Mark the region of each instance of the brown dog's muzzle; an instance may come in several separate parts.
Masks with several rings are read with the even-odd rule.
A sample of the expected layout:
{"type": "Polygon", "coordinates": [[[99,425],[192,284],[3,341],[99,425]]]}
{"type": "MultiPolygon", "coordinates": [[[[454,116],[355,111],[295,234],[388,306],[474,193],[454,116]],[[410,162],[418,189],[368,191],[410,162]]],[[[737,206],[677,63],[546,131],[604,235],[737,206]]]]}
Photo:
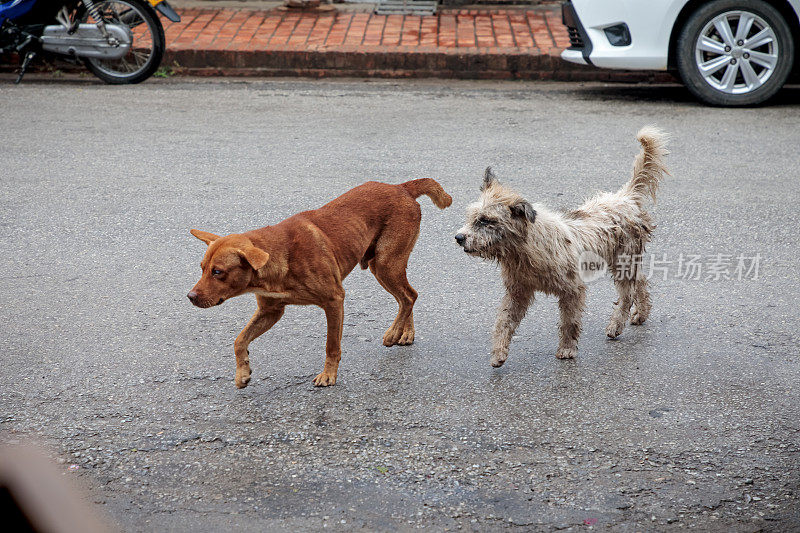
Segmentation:
{"type": "Polygon", "coordinates": [[[187,297],[191,302],[194,305],[200,308],[208,308],[214,306],[219,305],[223,303],[225,299],[221,298],[216,302],[211,301],[207,298],[201,297],[195,290],[191,290],[187,295],[187,297]]]}

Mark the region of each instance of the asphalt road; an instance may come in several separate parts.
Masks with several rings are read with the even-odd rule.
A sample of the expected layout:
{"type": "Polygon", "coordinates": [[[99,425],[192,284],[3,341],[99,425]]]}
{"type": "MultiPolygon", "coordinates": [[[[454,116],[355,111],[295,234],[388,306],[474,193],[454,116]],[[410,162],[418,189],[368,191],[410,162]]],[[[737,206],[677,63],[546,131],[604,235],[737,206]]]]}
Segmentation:
{"type": "Polygon", "coordinates": [[[800,91],[787,89],[774,106],[757,109],[713,109],[699,106],[679,87],[455,82],[158,80],[135,87],[107,87],[85,79],[45,83],[33,76],[20,86],[0,83],[0,272],[0,441],[40,441],[51,449],[60,469],[86,486],[97,510],[129,531],[299,530],[518,529],[800,531],[800,383],[797,182],[800,165],[800,91]],[[255,309],[252,297],[240,297],[208,311],[192,307],[184,295],[197,279],[204,245],[188,234],[191,227],[225,234],[272,224],[298,211],[312,208],[371,178],[395,183],[422,176],[436,177],[456,201],[443,212],[422,197],[422,232],[409,266],[409,278],[420,294],[415,310],[417,341],[410,347],[384,348],[380,340],[397,306],[368,272],[354,271],[348,279],[342,362],[336,387],[316,390],[310,383],[324,359],[324,314],[317,308],[290,308],[276,327],[250,346],[254,380],[244,391],[234,388],[233,339],[255,309]],[[617,189],[629,176],[638,128],[652,122],[672,133],[669,177],[652,211],[659,225],[649,251],[671,263],[653,279],[654,310],[649,321],[610,342],[603,333],[615,298],[610,279],[592,283],[577,359],[557,361],[557,309],[555,299],[540,297],[519,329],[505,367],[489,366],[489,333],[502,288],[496,266],[465,255],[452,240],[488,164],[531,201],[571,207],[596,190],[617,189]],[[680,256],[700,255],[701,280],[687,279],[677,270],[680,256]],[[759,270],[740,280],[733,273],[738,258],[759,255],[759,270]],[[735,279],[710,279],[718,253],[735,279]]]}

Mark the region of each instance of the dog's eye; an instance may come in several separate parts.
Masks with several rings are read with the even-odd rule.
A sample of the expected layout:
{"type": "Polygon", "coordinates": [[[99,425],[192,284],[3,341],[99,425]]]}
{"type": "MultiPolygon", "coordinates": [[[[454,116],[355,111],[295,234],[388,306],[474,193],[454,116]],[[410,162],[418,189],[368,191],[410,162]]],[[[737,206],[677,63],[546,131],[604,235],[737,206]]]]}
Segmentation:
{"type": "Polygon", "coordinates": [[[492,224],[492,220],[485,217],[481,217],[477,219],[477,223],[482,226],[486,226],[492,224]]]}
{"type": "Polygon", "coordinates": [[[212,275],[215,276],[220,276],[222,273],[222,271],[218,269],[213,269],[212,271],[212,275]]]}

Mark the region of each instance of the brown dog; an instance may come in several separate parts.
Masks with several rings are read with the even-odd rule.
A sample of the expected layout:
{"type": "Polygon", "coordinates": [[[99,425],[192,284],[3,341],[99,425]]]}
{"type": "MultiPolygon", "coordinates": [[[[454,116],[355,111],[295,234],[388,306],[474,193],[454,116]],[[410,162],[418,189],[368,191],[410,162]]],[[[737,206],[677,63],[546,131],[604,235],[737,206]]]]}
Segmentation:
{"type": "Polygon", "coordinates": [[[317,305],[325,311],[327,322],[326,360],[323,371],[312,380],[316,386],[335,385],[341,353],[344,291],[342,281],[359,262],[363,270],[369,267],[383,288],[395,297],[399,305],[398,315],[383,337],[384,346],[411,344],[414,340],[413,307],[418,294],[409,284],[406,277],[407,262],[419,234],[421,210],[415,199],[423,194],[429,196],[436,206],[443,209],[451,205],[452,199],[434,179],[424,178],[397,185],[369,182],[353,189],[318,209],[299,213],[273,226],[223,237],[192,229],[191,233],[209,246],[201,263],[202,277],[187,295],[193,304],[202,308],[218,305],[227,299],[246,293],[255,293],[258,307],[252,318],[235,340],[236,371],[235,384],[240,388],[247,386],[251,375],[248,346],[255,339],[270,329],[282,316],[286,305],[317,305]]]}

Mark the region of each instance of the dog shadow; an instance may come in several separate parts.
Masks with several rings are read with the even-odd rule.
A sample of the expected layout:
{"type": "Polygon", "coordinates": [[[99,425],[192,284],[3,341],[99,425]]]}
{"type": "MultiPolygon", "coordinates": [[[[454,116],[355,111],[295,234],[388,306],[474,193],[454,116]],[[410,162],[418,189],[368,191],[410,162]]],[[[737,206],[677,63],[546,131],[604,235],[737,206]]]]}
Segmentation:
{"type": "MultiPolygon", "coordinates": [[[[594,86],[585,87],[576,91],[580,98],[586,100],[627,102],[636,103],[672,103],[692,105],[698,107],[708,107],[699,101],[683,86],[678,84],[653,85],[621,84],[594,87],[594,86]]],[[[773,98],[759,107],[777,107],[790,106],[797,107],[800,102],[800,85],[786,86],[773,98]]]]}

